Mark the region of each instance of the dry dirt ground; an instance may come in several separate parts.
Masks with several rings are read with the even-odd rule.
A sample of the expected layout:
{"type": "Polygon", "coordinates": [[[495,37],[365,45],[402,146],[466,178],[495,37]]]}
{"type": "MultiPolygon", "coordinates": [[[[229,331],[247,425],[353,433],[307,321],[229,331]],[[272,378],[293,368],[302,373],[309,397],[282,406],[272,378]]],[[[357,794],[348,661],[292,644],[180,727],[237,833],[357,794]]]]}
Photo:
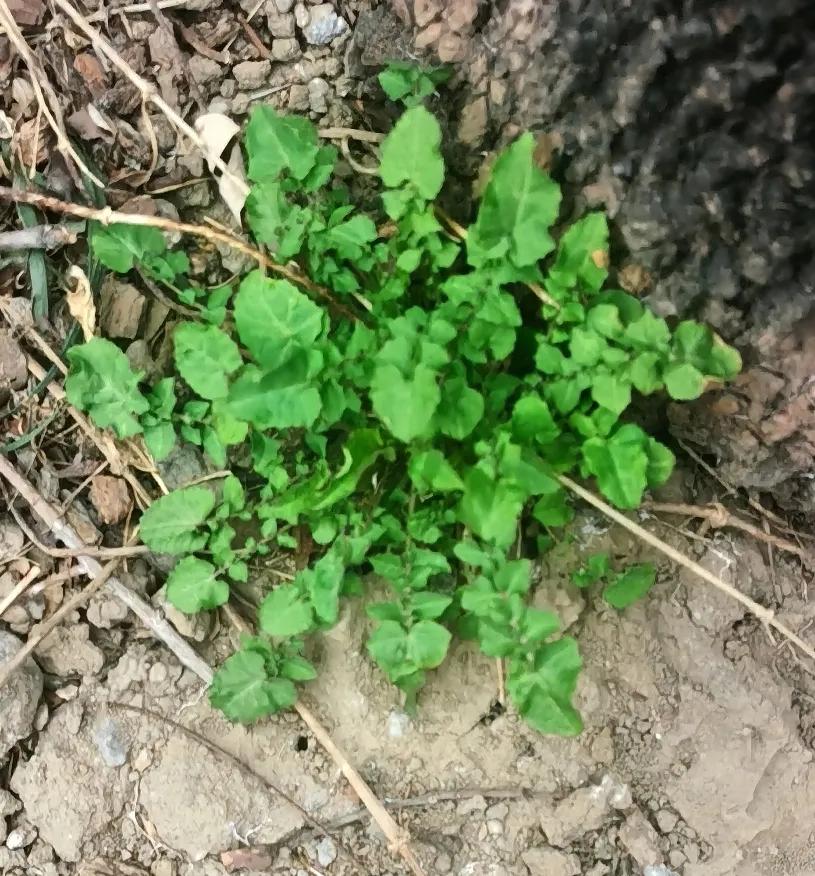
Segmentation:
{"type": "MultiPolygon", "coordinates": [[[[811,206],[811,111],[802,108],[813,93],[811,13],[802,3],[726,3],[474,2],[313,3],[189,0],[166,6],[184,63],[147,10],[105,16],[117,4],[88,3],[96,21],[139,69],[157,81],[166,99],[193,117],[203,108],[242,120],[257,100],[308,114],[320,124],[386,127],[393,113],[376,90],[374,75],[388,59],[418,57],[455,64],[450,96],[433,104],[444,117],[463,208],[483,156],[524,127],[552,135],[552,171],[567,185],[575,212],[601,204],[613,215],[623,280],[665,313],[701,313],[746,351],[749,368],[739,387],[672,424],[677,435],[698,444],[736,487],[771,491],[782,508],[806,508],[812,494],[811,343],[805,330],[813,251],[800,229],[811,206]]],[[[587,729],[577,740],[542,738],[500,707],[495,665],[464,644],[431,680],[414,717],[402,713],[397,695],[363,654],[364,619],[353,604],[313,655],[321,672],[305,696],[358,769],[408,828],[427,873],[463,876],[730,876],[810,876],[814,874],[815,686],[810,668],[727,598],[661,562],[659,582],[646,602],[621,614],[586,601],[564,572],[586,553],[607,549],[622,561],[643,559],[642,547],[598,517],[582,516],[569,543],[540,564],[536,601],[555,608],[578,636],[586,665],[578,696],[587,729]]],[[[222,876],[226,873],[399,874],[404,872],[331,761],[293,714],[247,730],[229,725],[209,708],[199,682],[112,600],[101,595],[48,639],[0,698],[0,872],[28,876],[222,876]],[[318,834],[261,779],[274,781],[330,831],[330,839],[318,834]],[[196,731],[256,770],[254,777],[166,719],[196,731]]],[[[229,219],[212,185],[200,160],[155,116],[158,154],[154,162],[137,95],[41,0],[10,0],[66,104],[66,118],[114,181],[109,196],[117,206],[147,189],[160,209],[229,219]]],[[[807,592],[812,570],[787,554],[726,530],[704,532],[688,519],[643,517],[649,526],[804,633],[815,616],[807,592]]],[[[167,314],[143,289],[102,289],[101,324],[143,367],[160,358],[160,327],[167,314]]],[[[16,129],[37,119],[28,85],[6,44],[0,57],[5,113],[16,129]]],[[[0,661],[54,608],[40,593],[8,609],[0,626],[0,661]]],[[[0,517],[0,599],[17,583],[25,537],[10,517],[0,517]]],[[[669,501],[711,501],[720,487],[689,460],[662,496],[669,501]]],[[[212,661],[224,656],[229,644],[215,617],[178,627],[212,661]]],[[[73,476],[38,468],[39,490],[61,501],[89,474],[77,461],[73,476]]],[[[155,600],[161,574],[139,560],[129,563],[128,585],[155,600]]],[[[59,191],[44,133],[38,165],[59,191]]],[[[73,509],[92,526],[102,526],[94,508],[79,497],[73,509]]],[[[180,464],[176,481],[201,473],[180,464]]],[[[241,267],[220,253],[226,271],[241,267]]],[[[20,366],[10,354],[4,374],[20,366]]]]}

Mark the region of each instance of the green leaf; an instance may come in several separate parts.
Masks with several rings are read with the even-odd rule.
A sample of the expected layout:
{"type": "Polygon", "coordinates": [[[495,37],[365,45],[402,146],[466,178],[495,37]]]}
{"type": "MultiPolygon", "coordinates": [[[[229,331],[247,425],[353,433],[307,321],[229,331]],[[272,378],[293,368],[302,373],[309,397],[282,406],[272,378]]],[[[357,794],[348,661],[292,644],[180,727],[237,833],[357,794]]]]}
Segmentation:
{"type": "Polygon", "coordinates": [[[367,640],[367,650],[376,663],[387,673],[405,661],[407,650],[407,632],[397,620],[382,620],[367,640]]]}
{"type": "Polygon", "coordinates": [[[336,551],[330,551],[314,565],[312,570],[302,573],[315,615],[321,622],[332,625],[337,621],[339,610],[339,595],[345,575],[345,565],[336,551]]]}
{"type": "Polygon", "coordinates": [[[659,354],[652,352],[643,352],[636,356],[630,366],[628,373],[633,385],[641,394],[648,395],[658,390],[663,386],[657,366],[661,360],[659,354]]]}
{"type": "Polygon", "coordinates": [[[578,327],[573,330],[569,345],[571,357],[579,365],[588,367],[595,366],[600,360],[606,344],[602,337],[593,331],[578,327]]]}
{"type": "Polygon", "coordinates": [[[228,335],[215,326],[188,322],[183,322],[176,327],[173,337],[176,367],[183,378],[196,393],[206,399],[222,398],[226,395],[228,387],[227,377],[241,366],[242,360],[238,347],[228,335]]]}
{"type": "Polygon", "coordinates": [[[484,193],[476,222],[469,230],[467,241],[468,261],[477,267],[506,256],[517,266],[533,265],[554,249],[554,242],[549,233],[550,228],[557,218],[560,202],[560,188],[550,177],[536,166],[533,155],[535,146],[534,135],[526,133],[500,154],[494,165],[490,180],[484,193]]]}
{"type": "Polygon", "coordinates": [[[581,718],[571,703],[582,664],[576,641],[570,637],[564,637],[554,642],[541,645],[535,654],[532,664],[515,660],[510,661],[507,679],[507,691],[520,713],[530,725],[542,733],[566,736],[579,735],[583,727],[581,718]]]}
{"type": "Polygon", "coordinates": [[[206,487],[195,486],[176,490],[158,499],[143,513],[140,523],[140,535],[142,540],[151,550],[161,553],[175,554],[190,553],[202,549],[207,539],[199,530],[213,510],[215,503],[213,494],[206,487]]]}
{"type": "Polygon", "coordinates": [[[556,261],[550,270],[546,285],[556,296],[574,287],[578,284],[592,291],[599,290],[607,276],[608,252],[608,228],[605,214],[593,211],[572,224],[562,237],[559,243],[556,261]]]}
{"type": "Polygon", "coordinates": [[[246,130],[245,144],[249,160],[248,175],[254,181],[259,182],[277,178],[285,169],[297,180],[303,180],[314,167],[318,153],[317,133],[313,125],[303,116],[279,116],[269,105],[254,107],[246,130]]]}
{"type": "Polygon", "coordinates": [[[452,597],[437,593],[425,591],[420,591],[413,594],[410,599],[410,612],[413,618],[420,620],[434,620],[441,616],[453,602],[452,597]]]}
{"type": "Polygon", "coordinates": [[[444,382],[441,391],[441,401],[436,412],[436,424],[441,432],[457,440],[462,440],[470,435],[482,418],[484,413],[484,400],[482,395],[468,385],[464,378],[450,378],[444,382]]]}
{"type": "Polygon", "coordinates": [[[222,495],[222,501],[233,515],[244,509],[246,502],[245,491],[240,481],[235,476],[230,474],[223,482],[222,495]]]}
{"type": "Polygon", "coordinates": [[[251,423],[259,429],[310,427],[318,417],[322,403],[318,389],[312,385],[309,364],[304,356],[300,356],[274,371],[266,373],[253,366],[245,366],[231,386],[224,407],[226,413],[238,420],[251,423]]]}
{"type": "Polygon", "coordinates": [[[413,661],[418,668],[429,669],[439,666],[443,661],[446,655],[451,638],[450,632],[445,628],[433,620],[422,620],[412,626],[407,637],[406,648],[408,658],[413,661]]]}
{"type": "Polygon", "coordinates": [[[172,424],[168,422],[162,422],[154,426],[144,427],[144,439],[148,450],[156,461],[161,461],[168,456],[175,444],[176,437],[174,428],[172,424]]]}
{"type": "Polygon", "coordinates": [[[613,607],[620,611],[645,596],[653,585],[655,580],[655,568],[650,564],[642,564],[631,567],[621,574],[603,590],[603,598],[613,607]]]}
{"type": "Polygon", "coordinates": [[[441,394],[436,381],[436,373],[422,365],[417,365],[411,379],[406,379],[395,365],[380,364],[376,367],[371,384],[370,396],[375,413],[395,437],[406,443],[429,433],[434,413],[439,404],[441,394]]]}
{"type": "Polygon", "coordinates": [[[377,230],[375,224],[368,216],[357,214],[349,219],[327,230],[324,237],[325,243],[335,249],[340,256],[351,261],[357,261],[361,259],[377,236],[377,230]]]}
{"type": "Polygon", "coordinates": [[[263,656],[253,651],[240,651],[227,659],[215,675],[209,694],[211,704],[219,709],[231,720],[243,723],[249,723],[292,706],[296,700],[296,690],[291,680],[284,678],[269,678],[263,656]]]}
{"type": "Polygon", "coordinates": [[[591,392],[593,400],[599,405],[619,415],[629,406],[631,399],[631,384],[624,378],[615,374],[599,374],[594,375],[591,392]]]}
{"type": "Polygon", "coordinates": [[[314,680],[317,676],[316,670],[310,662],[301,656],[294,655],[287,658],[280,663],[280,675],[293,681],[304,682],[314,680]]]}
{"type": "Polygon", "coordinates": [[[663,374],[665,386],[670,396],[677,400],[692,400],[700,397],[705,387],[705,377],[694,365],[687,363],[677,363],[666,368],[663,374]]]}
{"type": "Polygon", "coordinates": [[[276,637],[290,637],[299,635],[311,629],[314,624],[312,608],[308,601],[294,584],[283,584],[268,594],[261,603],[258,613],[259,627],[268,635],[276,637]]]}
{"type": "Polygon", "coordinates": [[[568,503],[566,495],[562,489],[556,493],[542,496],[533,507],[532,511],[533,517],[545,526],[562,526],[570,522],[574,516],[574,510],[568,503]]]}
{"type": "Polygon", "coordinates": [[[546,402],[537,395],[527,395],[520,399],[515,405],[512,416],[512,426],[513,434],[518,440],[527,442],[534,441],[545,444],[555,439],[560,433],[560,429],[554,419],[546,402]]]}
{"type": "Polygon", "coordinates": [[[577,587],[584,588],[590,586],[608,575],[610,568],[610,563],[608,554],[604,553],[599,553],[591,556],[583,569],[572,573],[571,580],[577,587]]]}
{"type": "Polygon", "coordinates": [[[65,388],[68,400],[74,406],[89,413],[95,424],[103,428],[111,427],[120,438],[128,437],[143,431],[137,417],[149,410],[149,404],[138,388],[140,374],[132,371],[127,357],[114,343],[101,338],[94,338],[87,342],[70,348],[66,354],[70,365],[70,372],[65,381],[65,388]]]}
{"type": "Polygon", "coordinates": [[[411,184],[422,198],[429,201],[434,199],[441,189],[444,177],[444,165],[439,149],[441,141],[441,130],[435,117],[420,105],[405,112],[385,139],[381,147],[380,175],[385,185],[392,189],[406,183],[411,184]]]}
{"type": "Polygon", "coordinates": [[[279,260],[285,261],[294,257],[300,253],[313,215],[311,209],[288,203],[279,181],[267,181],[253,186],[246,201],[246,213],[247,221],[257,240],[268,245],[279,260]]]}
{"type": "Polygon", "coordinates": [[[149,256],[159,255],[165,251],[166,243],[162,233],[156,227],[122,224],[117,223],[106,226],[95,224],[91,238],[91,245],[95,255],[104,266],[118,273],[125,273],[132,269],[135,263],[142,261],[149,256]]]}
{"type": "Polygon", "coordinates": [[[412,481],[420,493],[427,493],[432,491],[443,492],[462,490],[464,485],[457,473],[445,458],[441,451],[434,449],[413,454],[408,465],[408,472],[412,481]]]}
{"type": "Polygon", "coordinates": [[[662,351],[667,350],[670,339],[670,331],[665,320],[655,316],[650,310],[644,310],[642,315],[636,320],[628,324],[625,328],[623,336],[623,342],[637,349],[644,350],[657,350],[662,351]]]}
{"type": "Polygon", "coordinates": [[[242,282],[234,304],[235,321],[240,339],[260,364],[269,368],[275,368],[291,359],[298,351],[308,349],[322,332],[325,318],[324,311],[286,280],[271,280],[256,270],[246,276],[242,282]]]}
{"type": "Polygon", "coordinates": [[[459,505],[459,519],[480,537],[501,547],[510,546],[515,536],[517,523],[524,499],[524,493],[516,486],[492,477],[479,467],[472,467],[465,478],[465,490],[459,505]]]}
{"type": "Polygon", "coordinates": [[[647,483],[648,457],[643,447],[644,433],[636,426],[627,425],[622,427],[609,439],[596,438],[590,439],[583,444],[582,451],[587,470],[596,477],[599,486],[604,495],[620,508],[634,508],[639,505],[647,483]]]}
{"type": "Polygon", "coordinates": [[[675,462],[675,456],[669,448],[649,436],[646,443],[645,448],[648,458],[648,465],[646,474],[649,487],[656,487],[665,483],[671,475],[675,462]]]}
{"type": "Polygon", "coordinates": [[[217,578],[217,570],[212,564],[189,555],[178,562],[168,577],[166,595],[168,601],[175,607],[186,614],[194,614],[200,611],[212,609],[227,602],[229,597],[229,585],[217,578]]]}

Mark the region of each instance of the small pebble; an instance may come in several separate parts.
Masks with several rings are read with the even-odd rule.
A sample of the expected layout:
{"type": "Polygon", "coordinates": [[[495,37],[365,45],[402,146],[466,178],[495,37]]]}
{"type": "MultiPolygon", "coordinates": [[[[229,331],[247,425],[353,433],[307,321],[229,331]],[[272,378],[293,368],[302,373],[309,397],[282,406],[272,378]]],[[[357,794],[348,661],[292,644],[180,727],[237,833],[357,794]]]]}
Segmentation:
{"type": "Polygon", "coordinates": [[[487,829],[490,835],[497,836],[502,835],[504,831],[504,827],[503,822],[497,819],[490,819],[487,823],[487,829]]]}
{"type": "Polygon", "coordinates": [[[439,874],[446,874],[451,872],[453,864],[451,856],[446,853],[441,853],[436,858],[434,862],[435,872],[439,874]]]}
{"type": "Polygon", "coordinates": [[[497,819],[501,820],[505,819],[509,812],[508,804],[502,803],[498,803],[491,806],[486,810],[485,815],[487,819],[497,819]]]}
{"type": "Polygon", "coordinates": [[[324,837],[317,845],[316,850],[318,863],[323,867],[328,867],[336,860],[338,852],[334,841],[328,837],[324,837]]]}

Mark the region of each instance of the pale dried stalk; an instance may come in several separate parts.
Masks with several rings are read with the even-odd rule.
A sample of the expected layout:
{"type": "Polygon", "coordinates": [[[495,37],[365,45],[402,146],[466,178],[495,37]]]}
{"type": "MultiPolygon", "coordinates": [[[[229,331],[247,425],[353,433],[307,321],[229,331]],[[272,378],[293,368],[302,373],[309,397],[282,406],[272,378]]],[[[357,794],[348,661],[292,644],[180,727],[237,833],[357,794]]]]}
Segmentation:
{"type": "Polygon", "coordinates": [[[18,582],[12,590],[0,603],[0,619],[6,611],[28,588],[38,576],[40,573],[40,567],[35,564],[31,568],[27,574],[18,582]]]}
{"type": "Polygon", "coordinates": [[[700,518],[707,520],[713,528],[719,528],[728,527],[738,529],[749,534],[758,540],[785,551],[796,555],[810,564],[815,564],[815,557],[812,552],[790,541],[763,530],[751,523],[736,516],[720,503],[714,503],[708,506],[702,506],[678,503],[646,502],[644,506],[649,510],[700,518]]]}
{"type": "Polygon", "coordinates": [[[152,104],[172,122],[174,126],[196,146],[236,187],[236,190],[248,196],[249,188],[244,181],[231,172],[221,157],[212,154],[200,136],[160,95],[154,85],[139,75],[99,33],[81,13],[67,0],[53,0],[55,6],[62,10],[91,41],[97,50],[107,57],[139,91],[144,99],[152,104]]]}
{"type": "Polygon", "coordinates": [[[57,139],[57,146],[71,168],[71,162],[100,188],[104,188],[104,184],[93,174],[71,144],[65,132],[61,109],[57,98],[48,85],[45,74],[15,21],[5,0],[0,0],[0,24],[24,61],[30,73],[32,86],[40,109],[57,139]],[[43,92],[43,86],[40,79],[44,81],[49,90],[52,101],[51,108],[43,92]]]}
{"type": "MultiPolygon", "coordinates": [[[[32,511],[50,530],[55,537],[69,548],[78,552],[78,564],[92,580],[90,585],[73,598],[79,602],[71,604],[70,611],[77,604],[81,604],[105,583],[113,595],[127,606],[157,638],[169,647],[182,664],[209,684],[213,676],[212,669],[159,613],[116,578],[111,577],[121,558],[114,559],[103,568],[96,559],[81,551],[87,547],[75,531],[26,479],[21,476],[5,456],[0,456],[0,473],[30,507],[32,511]]],[[[0,670],[0,685],[6,680],[9,674],[7,663],[0,670]]],[[[50,632],[65,612],[44,632],[50,632]]]]}
{"type": "Polygon", "coordinates": [[[179,222],[165,217],[125,213],[108,208],[98,209],[63,201],[46,195],[0,186],[0,201],[24,203],[46,210],[99,222],[104,225],[124,224],[153,227],[172,232],[192,235],[228,246],[246,255],[263,267],[287,279],[328,302],[337,312],[354,321],[358,321],[358,317],[333,297],[329,290],[313,282],[299,270],[275,262],[261,251],[245,241],[227,232],[210,226],[179,222]]]}
{"type": "Polygon", "coordinates": [[[633,521],[566,476],[559,475],[558,480],[562,485],[649,545],[662,553],[676,563],[686,568],[716,588],[739,602],[752,614],[764,623],[772,627],[809,657],[815,660],[815,649],[777,619],[773,610],[766,608],[748,597],[743,593],[633,521]]]}

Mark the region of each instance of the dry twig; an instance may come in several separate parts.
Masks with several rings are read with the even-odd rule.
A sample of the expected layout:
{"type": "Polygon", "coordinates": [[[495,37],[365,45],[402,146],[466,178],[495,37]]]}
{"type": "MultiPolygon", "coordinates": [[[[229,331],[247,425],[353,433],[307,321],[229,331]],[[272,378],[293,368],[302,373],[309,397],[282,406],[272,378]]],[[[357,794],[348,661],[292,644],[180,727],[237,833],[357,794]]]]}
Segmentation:
{"type": "Polygon", "coordinates": [[[713,529],[728,527],[738,529],[749,534],[758,540],[787,552],[797,555],[810,564],[815,565],[815,556],[809,551],[797,544],[768,532],[742,519],[731,512],[722,504],[717,502],[706,506],[702,506],[679,503],[647,502],[643,504],[648,510],[699,518],[707,520],[713,529]]]}
{"type": "Polygon", "coordinates": [[[77,236],[75,231],[63,225],[39,225],[0,233],[0,251],[15,251],[35,249],[44,249],[51,250],[67,244],[72,244],[76,242],[77,236]]]}
{"type": "Polygon", "coordinates": [[[108,208],[98,209],[63,201],[47,195],[0,186],[0,201],[24,203],[46,210],[99,222],[104,225],[124,224],[155,227],[166,231],[192,235],[228,246],[246,255],[263,267],[282,276],[313,294],[328,301],[333,308],[347,318],[357,322],[358,317],[337,300],[329,290],[313,282],[298,269],[275,262],[261,251],[245,241],[227,232],[210,226],[179,222],[165,217],[126,213],[108,208]]]}
{"type": "Polygon", "coordinates": [[[673,561],[689,570],[718,589],[742,604],[746,609],[763,623],[772,627],[793,643],[806,655],[815,660],[815,649],[776,618],[774,610],[768,609],[746,596],[737,589],[660,539],[566,476],[558,475],[559,482],[570,491],[599,510],[610,519],[622,526],[641,540],[659,551],[673,561]]]}

